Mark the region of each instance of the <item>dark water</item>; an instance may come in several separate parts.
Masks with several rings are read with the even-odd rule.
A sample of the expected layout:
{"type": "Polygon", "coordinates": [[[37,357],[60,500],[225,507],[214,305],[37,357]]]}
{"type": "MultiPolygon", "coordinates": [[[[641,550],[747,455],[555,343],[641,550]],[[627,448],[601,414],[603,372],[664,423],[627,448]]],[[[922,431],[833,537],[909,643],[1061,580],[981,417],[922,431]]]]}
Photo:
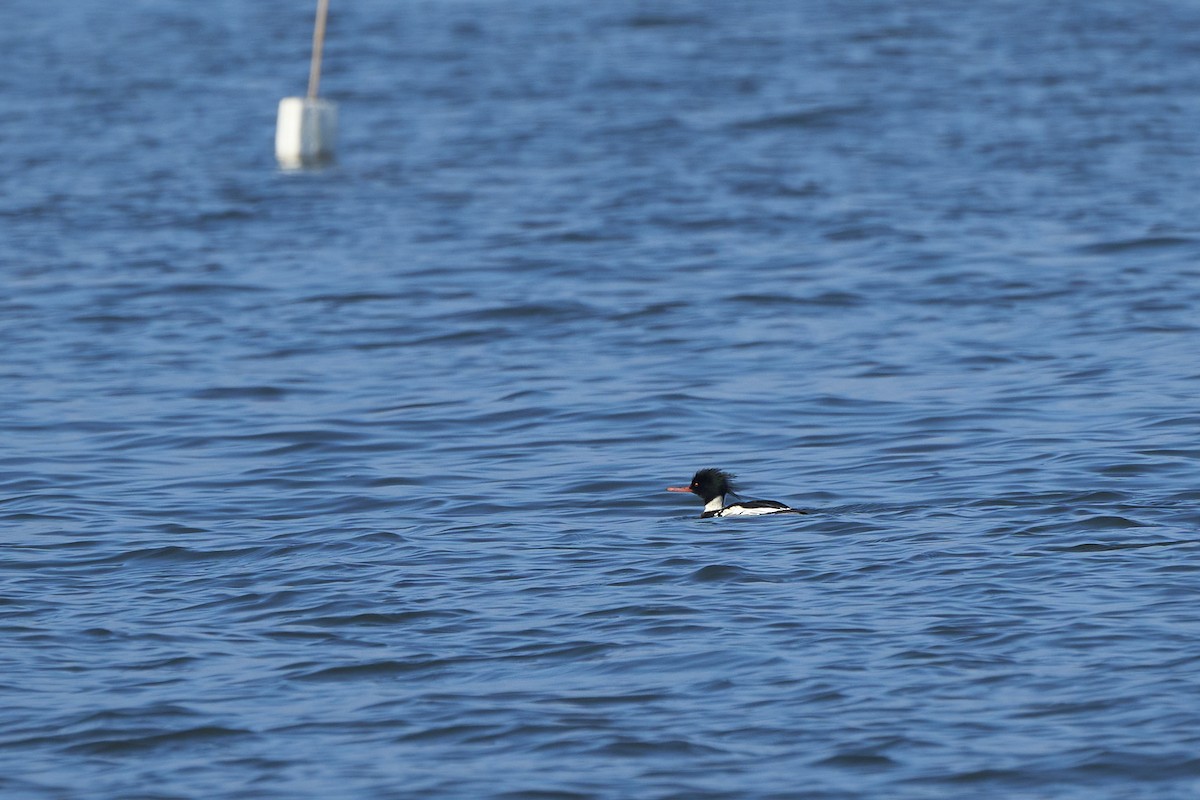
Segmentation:
{"type": "Polygon", "coordinates": [[[334,2],[323,90],[341,106],[340,163],[319,173],[280,173],[271,152],[276,101],[304,90],[312,3],[7,0],[0,38],[0,342],[0,789],[6,798],[981,798],[1191,798],[1200,794],[1200,221],[1200,6],[1186,2],[1022,2],[334,2]],[[814,508],[810,517],[698,521],[695,499],[662,492],[704,465],[736,470],[754,495],[814,508]]]}

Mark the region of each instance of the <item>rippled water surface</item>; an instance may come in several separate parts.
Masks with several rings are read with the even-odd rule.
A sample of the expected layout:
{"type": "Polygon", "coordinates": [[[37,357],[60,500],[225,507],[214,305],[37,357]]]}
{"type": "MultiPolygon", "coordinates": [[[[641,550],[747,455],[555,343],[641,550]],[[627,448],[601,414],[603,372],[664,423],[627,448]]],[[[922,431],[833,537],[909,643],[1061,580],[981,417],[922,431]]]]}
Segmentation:
{"type": "Polygon", "coordinates": [[[0,786],[5,798],[1194,798],[1200,791],[1200,315],[1200,7],[1188,2],[986,3],[334,1],[322,90],[342,109],[338,164],[304,174],[278,171],[270,153],[277,99],[304,90],[312,10],[309,3],[8,0],[0,44],[0,786]],[[807,517],[699,520],[696,498],[662,492],[706,465],[737,471],[748,494],[811,508],[807,517]]]}

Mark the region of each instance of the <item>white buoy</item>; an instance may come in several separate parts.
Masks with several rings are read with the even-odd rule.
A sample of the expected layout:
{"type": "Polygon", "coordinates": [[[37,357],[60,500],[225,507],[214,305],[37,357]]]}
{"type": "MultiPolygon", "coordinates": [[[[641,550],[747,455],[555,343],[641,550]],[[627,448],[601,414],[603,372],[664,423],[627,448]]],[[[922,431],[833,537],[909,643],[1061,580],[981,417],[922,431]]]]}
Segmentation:
{"type": "Polygon", "coordinates": [[[282,167],[292,169],[323,164],[333,159],[336,134],[336,105],[330,101],[306,97],[285,97],[279,102],[275,146],[277,159],[282,167]]]}
{"type": "Polygon", "coordinates": [[[277,160],[283,168],[293,169],[323,164],[334,159],[337,108],[334,103],[318,98],[322,51],[329,0],[319,0],[314,30],[312,55],[307,97],[285,97],[279,102],[275,143],[277,160]]]}

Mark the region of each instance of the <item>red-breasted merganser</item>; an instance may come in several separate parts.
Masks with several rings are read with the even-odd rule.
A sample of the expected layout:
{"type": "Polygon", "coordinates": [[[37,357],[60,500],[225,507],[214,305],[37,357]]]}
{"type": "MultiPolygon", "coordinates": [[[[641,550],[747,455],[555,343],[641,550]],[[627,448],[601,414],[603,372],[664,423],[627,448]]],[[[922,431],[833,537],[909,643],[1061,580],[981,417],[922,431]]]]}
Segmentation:
{"type": "Polygon", "coordinates": [[[780,502],[769,500],[751,500],[725,505],[725,494],[737,494],[733,482],[735,475],[713,468],[705,468],[696,472],[689,486],[666,488],[671,492],[693,493],[700,497],[705,503],[701,518],[732,516],[746,516],[785,513],[806,514],[806,511],[792,508],[780,502]]]}

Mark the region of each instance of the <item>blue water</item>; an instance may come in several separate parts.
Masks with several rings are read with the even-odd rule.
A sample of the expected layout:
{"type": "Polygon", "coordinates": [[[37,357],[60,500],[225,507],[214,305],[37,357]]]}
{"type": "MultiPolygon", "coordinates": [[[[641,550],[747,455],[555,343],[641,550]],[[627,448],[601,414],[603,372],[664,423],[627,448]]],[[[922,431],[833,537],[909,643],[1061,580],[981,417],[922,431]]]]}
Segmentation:
{"type": "Polygon", "coordinates": [[[334,1],[322,89],[340,108],[339,162],[312,172],[281,172],[271,154],[276,101],[304,90],[313,3],[6,0],[0,44],[0,785],[4,798],[1196,798],[1200,783],[1200,5],[1112,0],[1081,4],[913,2],[334,1]],[[700,520],[697,499],[663,492],[706,465],[737,471],[748,494],[811,508],[806,517],[700,520]]]}

